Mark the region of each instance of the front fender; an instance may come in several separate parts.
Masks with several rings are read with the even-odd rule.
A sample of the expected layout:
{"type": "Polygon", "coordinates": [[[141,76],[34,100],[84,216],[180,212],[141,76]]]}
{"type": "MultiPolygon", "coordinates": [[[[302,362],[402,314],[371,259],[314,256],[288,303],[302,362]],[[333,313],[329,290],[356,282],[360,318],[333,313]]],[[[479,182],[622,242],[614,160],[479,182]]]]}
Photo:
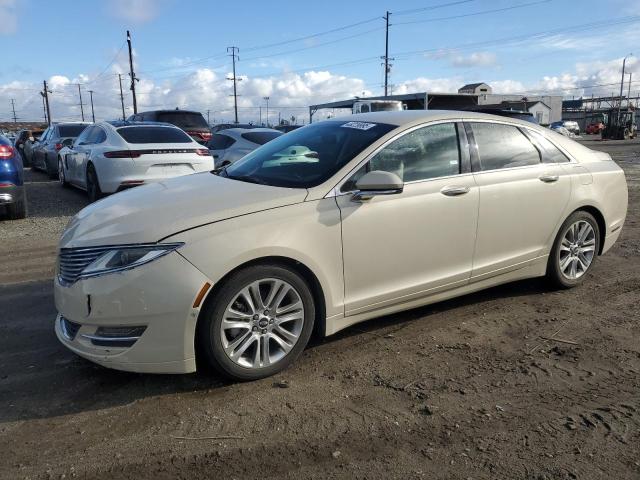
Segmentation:
{"type": "Polygon", "coordinates": [[[343,314],[344,287],[343,283],[340,214],[334,199],[330,198],[286,206],[237,217],[195,228],[164,239],[168,242],[185,242],[179,252],[215,284],[229,272],[244,264],[261,258],[274,256],[285,257],[301,263],[314,273],[323,291],[327,317],[343,314]]]}

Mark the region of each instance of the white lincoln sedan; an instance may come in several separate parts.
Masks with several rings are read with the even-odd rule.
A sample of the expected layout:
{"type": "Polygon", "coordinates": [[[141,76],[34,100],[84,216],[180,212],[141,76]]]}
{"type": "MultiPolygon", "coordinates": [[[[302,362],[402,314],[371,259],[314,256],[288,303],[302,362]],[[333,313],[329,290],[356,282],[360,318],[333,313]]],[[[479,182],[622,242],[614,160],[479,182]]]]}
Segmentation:
{"type": "Polygon", "coordinates": [[[90,205],[72,219],[61,239],[55,283],[56,333],[62,343],[81,356],[108,367],[139,372],[178,373],[195,371],[197,365],[210,365],[233,379],[250,380],[272,375],[292,363],[301,353],[313,332],[324,336],[371,318],[432,303],[510,281],[541,276],[563,289],[583,283],[597,256],[607,252],[619,237],[627,211],[627,187],[623,172],[609,156],[530,123],[495,116],[465,112],[405,111],[363,114],[311,124],[269,142],[225,169],[172,179],[130,190],[90,205]]]}
{"type": "Polygon", "coordinates": [[[58,179],[63,186],[72,185],[87,191],[90,201],[96,201],[106,194],[118,192],[125,189],[173,177],[213,170],[213,159],[208,149],[203,147],[178,127],[166,123],[150,122],[128,122],[114,121],[91,125],[84,129],[73,144],[61,149],[58,155],[58,179]]]}

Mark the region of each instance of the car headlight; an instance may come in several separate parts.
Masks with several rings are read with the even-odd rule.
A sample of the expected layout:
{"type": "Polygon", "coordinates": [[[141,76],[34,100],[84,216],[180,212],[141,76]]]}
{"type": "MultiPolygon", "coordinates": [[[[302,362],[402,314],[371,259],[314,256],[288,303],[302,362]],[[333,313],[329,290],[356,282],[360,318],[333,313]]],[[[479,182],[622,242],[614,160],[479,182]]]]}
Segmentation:
{"type": "Polygon", "coordinates": [[[86,267],[82,271],[80,277],[85,278],[132,269],[155,260],[181,247],[185,243],[171,243],[169,244],[139,245],[128,245],[118,246],[104,252],[86,267]]]}

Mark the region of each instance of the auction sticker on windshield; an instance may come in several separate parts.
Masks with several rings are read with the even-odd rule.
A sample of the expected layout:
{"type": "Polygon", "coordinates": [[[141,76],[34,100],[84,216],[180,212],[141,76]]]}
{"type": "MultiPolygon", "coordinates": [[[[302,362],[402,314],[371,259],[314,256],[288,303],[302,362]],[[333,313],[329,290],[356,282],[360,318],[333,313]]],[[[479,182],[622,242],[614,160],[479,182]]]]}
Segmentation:
{"type": "Polygon", "coordinates": [[[376,124],[374,123],[361,122],[351,121],[353,122],[348,122],[340,126],[342,127],[359,129],[360,130],[368,130],[376,126],[376,124]]]}

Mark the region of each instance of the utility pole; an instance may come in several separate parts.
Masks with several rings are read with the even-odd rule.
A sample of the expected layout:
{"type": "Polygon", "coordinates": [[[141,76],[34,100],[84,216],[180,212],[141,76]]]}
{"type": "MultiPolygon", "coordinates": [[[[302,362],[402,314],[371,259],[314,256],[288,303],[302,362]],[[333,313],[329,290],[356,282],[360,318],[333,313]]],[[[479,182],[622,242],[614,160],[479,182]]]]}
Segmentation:
{"type": "Polygon", "coordinates": [[[135,82],[139,80],[135,77],[134,66],[133,68],[132,49],[131,36],[129,30],[127,30],[127,38],[129,58],[130,70],[131,84],[130,88],[132,92],[133,104],[133,108],[134,114],[137,114],[137,102],[135,88],[135,82]]]}
{"type": "Polygon", "coordinates": [[[266,96],[262,98],[266,101],[266,126],[268,129],[269,125],[269,96],[266,96]]]}
{"type": "Polygon", "coordinates": [[[15,100],[13,99],[11,99],[12,111],[13,112],[12,116],[14,123],[17,123],[17,118],[15,108],[15,100]]]}
{"type": "Polygon", "coordinates": [[[120,91],[120,95],[122,111],[122,120],[124,121],[126,120],[125,115],[124,99],[122,87],[122,75],[118,73],[120,91]]]}
{"type": "Polygon", "coordinates": [[[261,127],[262,123],[262,106],[259,106],[259,124],[261,127]]]}
{"type": "Polygon", "coordinates": [[[45,122],[47,122],[47,113],[44,96],[42,95],[43,111],[43,117],[45,122]]]}
{"type": "Polygon", "coordinates": [[[93,95],[94,91],[93,90],[89,90],[90,95],[90,99],[92,116],[92,122],[95,123],[94,105],[93,100],[93,95]]]}
{"type": "Polygon", "coordinates": [[[233,78],[231,79],[233,82],[234,111],[235,113],[235,124],[239,123],[238,120],[237,94],[236,67],[235,69],[236,58],[240,60],[237,54],[239,51],[238,47],[233,46],[227,48],[227,52],[231,52],[233,68],[233,78]]]}
{"type": "Polygon", "coordinates": [[[210,123],[210,111],[211,110],[207,109],[207,123],[210,127],[211,124],[210,123]]]}
{"type": "Polygon", "coordinates": [[[632,73],[634,72],[630,72],[629,75],[628,96],[627,94],[627,108],[629,111],[631,104],[631,99],[630,95],[632,80],[632,73]]]}
{"type": "Polygon", "coordinates": [[[40,92],[40,93],[44,99],[46,107],[46,112],[47,122],[50,127],[51,123],[51,114],[49,100],[48,94],[53,92],[48,90],[47,84],[46,80],[44,81],[43,82],[43,92],[40,92]]]}
{"type": "Polygon", "coordinates": [[[84,115],[83,104],[81,92],[81,84],[79,83],[77,84],[76,84],[78,88],[79,98],[80,104],[79,102],[81,113],[81,118],[84,123],[85,117],[84,119],[84,115]]]}
{"type": "Polygon", "coordinates": [[[388,76],[390,68],[389,63],[389,29],[390,23],[389,25],[390,12],[386,10],[386,14],[383,18],[386,24],[385,33],[385,45],[384,66],[385,70],[384,83],[384,92],[385,98],[388,94],[388,76]]]}

